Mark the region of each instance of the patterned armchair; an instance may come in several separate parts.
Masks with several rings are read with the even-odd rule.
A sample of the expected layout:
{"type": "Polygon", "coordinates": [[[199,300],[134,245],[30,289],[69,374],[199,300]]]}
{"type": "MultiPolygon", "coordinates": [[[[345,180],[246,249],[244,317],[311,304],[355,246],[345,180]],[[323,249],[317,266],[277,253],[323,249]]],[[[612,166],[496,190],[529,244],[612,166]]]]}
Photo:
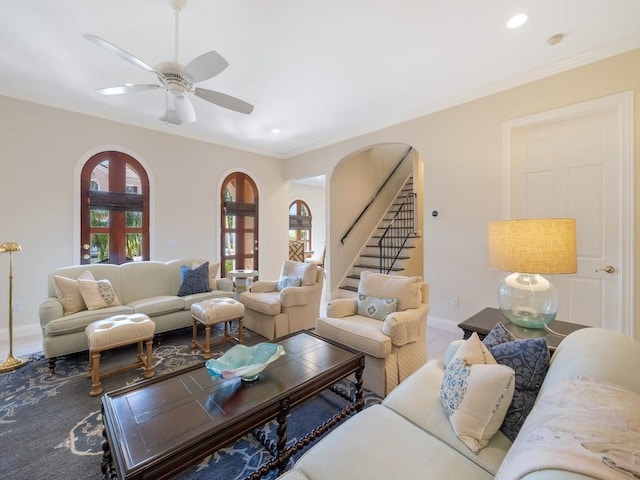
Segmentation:
{"type": "Polygon", "coordinates": [[[429,286],[419,277],[409,277],[380,274],[363,271],[361,275],[357,298],[331,300],[327,307],[327,317],[319,318],[316,323],[316,333],[365,353],[364,386],[381,396],[385,396],[402,381],[426,362],[426,334],[429,292],[429,286]]]}

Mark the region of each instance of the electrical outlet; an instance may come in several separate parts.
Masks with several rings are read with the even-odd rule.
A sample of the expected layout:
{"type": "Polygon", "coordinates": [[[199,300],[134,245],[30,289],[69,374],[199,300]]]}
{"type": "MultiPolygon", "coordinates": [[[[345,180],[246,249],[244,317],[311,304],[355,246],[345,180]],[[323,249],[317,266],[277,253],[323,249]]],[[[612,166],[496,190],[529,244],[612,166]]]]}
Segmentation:
{"type": "Polygon", "coordinates": [[[22,302],[20,301],[14,301],[13,304],[13,310],[16,314],[17,313],[22,311],[22,302]]]}
{"type": "Polygon", "coordinates": [[[459,306],[459,298],[454,296],[450,298],[450,306],[455,309],[457,309],[459,306]]]}

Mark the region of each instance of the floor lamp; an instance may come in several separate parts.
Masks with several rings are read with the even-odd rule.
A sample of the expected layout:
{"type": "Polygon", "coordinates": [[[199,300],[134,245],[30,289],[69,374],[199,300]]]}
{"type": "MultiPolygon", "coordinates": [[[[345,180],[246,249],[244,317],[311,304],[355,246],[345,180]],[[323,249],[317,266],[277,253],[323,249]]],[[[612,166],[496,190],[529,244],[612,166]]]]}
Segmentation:
{"type": "Polygon", "coordinates": [[[0,364],[0,373],[10,372],[26,365],[26,360],[13,357],[12,347],[13,341],[13,269],[13,261],[12,257],[13,253],[21,250],[21,246],[14,242],[6,242],[1,244],[0,245],[0,253],[9,253],[9,334],[9,353],[5,361],[0,364]]]}

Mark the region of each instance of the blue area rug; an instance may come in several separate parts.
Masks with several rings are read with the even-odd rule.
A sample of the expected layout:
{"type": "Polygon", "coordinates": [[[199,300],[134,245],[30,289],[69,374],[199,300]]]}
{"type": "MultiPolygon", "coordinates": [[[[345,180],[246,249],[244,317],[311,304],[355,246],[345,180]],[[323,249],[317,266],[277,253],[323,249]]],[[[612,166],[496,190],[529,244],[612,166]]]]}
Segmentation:
{"type": "MultiPolygon", "coordinates": [[[[100,463],[102,456],[102,421],[100,397],[90,397],[91,381],[87,376],[88,354],[84,352],[59,358],[55,375],[50,375],[47,360],[40,354],[31,354],[28,365],[16,371],[0,376],[0,476],[14,480],[65,479],[101,479],[100,463]]],[[[271,456],[252,435],[247,435],[229,446],[204,459],[198,464],[188,468],[176,478],[183,480],[213,479],[230,480],[243,479],[269,460],[271,456]]],[[[288,422],[288,441],[292,443],[321,424],[346,405],[346,401],[330,391],[326,391],[292,410],[288,422]]],[[[154,343],[154,369],[157,376],[203,362],[202,356],[191,349],[191,328],[162,335],[159,345],[154,343]]],[[[106,370],[133,362],[135,355],[135,345],[104,352],[100,363],[106,370]]],[[[102,382],[105,391],[109,391],[144,380],[141,369],[105,378],[102,382]]],[[[251,345],[265,340],[260,336],[245,329],[245,343],[251,345]]],[[[380,402],[380,397],[365,390],[365,407],[380,402]]],[[[273,421],[264,426],[265,433],[271,438],[276,439],[276,423],[273,421]]],[[[214,356],[219,356],[233,344],[217,346],[214,356]]],[[[339,387],[350,388],[349,382],[345,381],[339,387]]],[[[276,478],[277,474],[273,471],[266,479],[276,478]]]]}

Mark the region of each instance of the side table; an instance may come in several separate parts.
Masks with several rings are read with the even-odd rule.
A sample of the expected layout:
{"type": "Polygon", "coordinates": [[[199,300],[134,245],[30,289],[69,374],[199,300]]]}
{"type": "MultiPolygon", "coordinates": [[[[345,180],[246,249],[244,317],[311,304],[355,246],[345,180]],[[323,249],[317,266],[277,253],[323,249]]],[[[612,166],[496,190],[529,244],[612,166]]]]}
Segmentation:
{"type": "Polygon", "coordinates": [[[588,326],[555,320],[548,327],[560,335],[551,332],[545,329],[527,329],[514,324],[508,321],[497,308],[487,307],[458,325],[463,331],[465,339],[469,338],[475,331],[482,340],[498,322],[502,322],[515,338],[530,338],[545,337],[551,354],[555,351],[559,344],[565,336],[572,332],[588,326]]]}
{"type": "Polygon", "coordinates": [[[248,279],[252,279],[258,275],[258,270],[242,269],[228,271],[230,276],[234,277],[235,281],[236,296],[236,300],[238,299],[241,293],[247,290],[248,279]]]}

